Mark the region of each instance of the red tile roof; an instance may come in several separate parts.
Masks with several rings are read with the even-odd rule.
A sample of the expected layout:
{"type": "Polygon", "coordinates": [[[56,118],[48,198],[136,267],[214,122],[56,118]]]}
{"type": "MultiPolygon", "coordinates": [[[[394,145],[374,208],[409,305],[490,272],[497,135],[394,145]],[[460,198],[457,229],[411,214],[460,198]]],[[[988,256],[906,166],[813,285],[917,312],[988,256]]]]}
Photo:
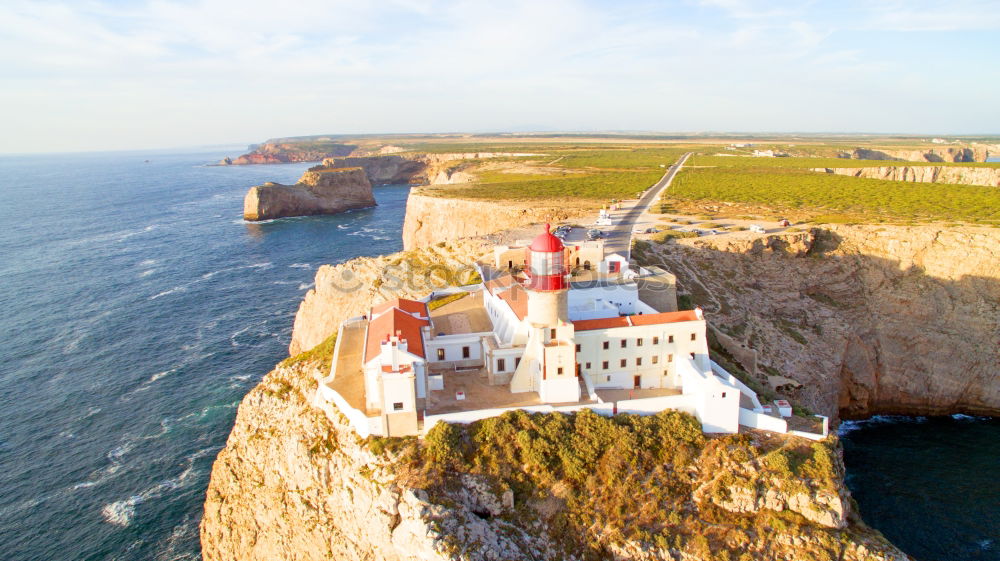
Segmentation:
{"type": "Polygon", "coordinates": [[[392,308],[398,308],[408,313],[416,314],[422,317],[428,317],[428,311],[425,303],[417,301],[399,298],[395,298],[378,304],[372,307],[371,314],[371,318],[383,312],[392,308]]]}
{"type": "Polygon", "coordinates": [[[521,285],[515,283],[507,290],[499,294],[499,297],[509,305],[517,317],[522,320],[526,317],[528,308],[528,295],[521,285]]]}
{"type": "Polygon", "coordinates": [[[505,275],[486,282],[486,287],[490,292],[492,294],[496,295],[499,290],[504,289],[517,284],[513,276],[509,275],[505,275]]]}
{"type": "Polygon", "coordinates": [[[580,320],[573,322],[575,331],[581,331],[622,327],[655,325],[669,323],[692,321],[698,321],[696,313],[692,310],[687,311],[671,312],[625,316],[586,320],[580,320]]]}
{"type": "Polygon", "coordinates": [[[400,309],[396,308],[377,317],[369,322],[367,334],[365,358],[363,362],[367,363],[379,355],[381,343],[385,341],[387,337],[395,335],[399,332],[399,338],[407,342],[407,348],[409,353],[425,358],[421,331],[421,327],[431,325],[428,320],[418,319],[400,309]]]}

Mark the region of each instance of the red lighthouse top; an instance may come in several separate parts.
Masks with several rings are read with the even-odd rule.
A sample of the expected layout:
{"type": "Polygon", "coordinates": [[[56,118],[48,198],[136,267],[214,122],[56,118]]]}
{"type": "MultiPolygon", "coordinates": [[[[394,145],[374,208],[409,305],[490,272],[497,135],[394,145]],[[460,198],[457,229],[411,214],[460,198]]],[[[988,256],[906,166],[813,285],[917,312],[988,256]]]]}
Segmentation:
{"type": "Polygon", "coordinates": [[[545,224],[545,231],[536,237],[533,240],[529,247],[530,251],[545,252],[561,252],[564,250],[564,246],[561,240],[550,233],[550,224],[545,224]]]}
{"type": "Polygon", "coordinates": [[[564,264],[564,247],[562,241],[550,233],[550,225],[546,223],[544,232],[536,237],[527,249],[528,277],[527,287],[532,290],[547,291],[557,291],[567,288],[565,277],[566,272],[564,264]]]}

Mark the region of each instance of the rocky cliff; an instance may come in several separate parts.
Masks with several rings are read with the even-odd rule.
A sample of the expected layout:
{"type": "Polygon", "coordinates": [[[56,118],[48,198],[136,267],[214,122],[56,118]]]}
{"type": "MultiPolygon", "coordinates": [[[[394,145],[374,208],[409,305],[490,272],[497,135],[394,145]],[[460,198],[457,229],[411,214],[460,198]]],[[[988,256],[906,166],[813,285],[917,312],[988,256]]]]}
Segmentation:
{"type": "Polygon", "coordinates": [[[812,171],[866,178],[904,181],[976,185],[996,187],[1000,185],[1000,168],[979,167],[939,166],[887,166],[883,167],[839,168],[816,168],[812,171]]]}
{"type": "Polygon", "coordinates": [[[858,148],[851,152],[846,152],[841,155],[847,158],[870,160],[895,160],[921,162],[984,162],[990,157],[1000,154],[1000,145],[982,144],[975,143],[968,146],[938,146],[915,150],[911,149],[880,149],[858,148]]]}
{"type": "Polygon", "coordinates": [[[423,247],[442,241],[482,235],[535,223],[560,221],[580,215],[580,211],[557,206],[530,206],[526,204],[483,200],[466,200],[422,195],[419,190],[411,191],[407,203],[406,214],[403,229],[403,242],[406,249],[423,247]]]}
{"type": "Polygon", "coordinates": [[[358,147],[354,145],[320,141],[302,142],[279,142],[269,141],[260,145],[251,147],[251,151],[236,158],[227,157],[218,163],[222,165],[268,164],[320,161],[329,157],[349,155],[358,147]]]}
{"type": "Polygon", "coordinates": [[[250,189],[244,199],[244,219],[254,221],[285,217],[338,213],[346,210],[369,207],[376,204],[370,184],[363,170],[359,168],[349,168],[327,169],[312,168],[304,174],[295,185],[284,185],[270,182],[250,189]]]}
{"type": "Polygon", "coordinates": [[[364,169],[372,183],[376,185],[395,184],[453,184],[473,182],[476,176],[468,170],[483,160],[511,157],[530,156],[535,154],[522,153],[476,152],[474,153],[427,153],[381,154],[361,156],[328,158],[323,161],[324,167],[360,167],[364,169]]]}
{"type": "Polygon", "coordinates": [[[652,258],[677,275],[679,287],[704,306],[722,344],[765,386],[825,414],[855,418],[884,413],[913,414],[1000,414],[1000,351],[996,340],[1000,331],[1000,232],[990,228],[843,226],[759,237],[745,234],[686,240],[655,247],[652,258]]]}
{"type": "MultiPolygon", "coordinates": [[[[906,556],[863,525],[852,511],[843,482],[843,468],[833,443],[810,446],[795,438],[773,439],[761,434],[705,440],[693,419],[678,413],[646,418],[634,426],[624,416],[612,421],[588,412],[575,415],[511,415],[466,429],[508,432],[523,427],[517,438],[496,438],[496,447],[474,444],[459,432],[456,440],[429,437],[427,446],[412,439],[359,439],[336,410],[314,403],[315,377],[324,375],[326,360],[283,362],[243,399],[226,445],[214,463],[201,524],[202,557],[207,561],[304,561],[338,559],[402,561],[607,559],[711,561],[743,555],[759,560],[814,559],[851,561],[906,560],[906,556]],[[588,485],[602,488],[597,499],[572,484],[580,477],[567,472],[563,481],[546,479],[536,462],[549,446],[569,444],[575,438],[566,456],[596,454],[584,473],[600,470],[608,485],[593,477],[588,485]],[[471,446],[464,454],[494,461],[497,449],[515,455],[517,464],[486,462],[479,469],[461,459],[462,441],[471,446]],[[626,463],[640,461],[645,479],[637,479],[626,463]],[[654,440],[641,446],[635,438],[654,436],[654,440]],[[622,455],[630,445],[636,454],[622,455]],[[550,430],[560,424],[566,432],[550,430]]],[[[546,465],[560,465],[556,457],[546,465]]]]}

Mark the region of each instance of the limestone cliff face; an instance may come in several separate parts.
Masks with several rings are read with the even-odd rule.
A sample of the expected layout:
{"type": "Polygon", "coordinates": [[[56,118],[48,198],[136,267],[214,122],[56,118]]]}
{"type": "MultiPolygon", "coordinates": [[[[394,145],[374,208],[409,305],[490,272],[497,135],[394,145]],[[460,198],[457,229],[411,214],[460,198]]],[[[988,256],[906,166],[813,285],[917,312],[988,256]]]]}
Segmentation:
{"type": "Polygon", "coordinates": [[[426,163],[418,159],[395,155],[377,155],[375,156],[327,158],[323,162],[323,167],[335,168],[358,167],[364,170],[370,182],[375,185],[394,185],[416,183],[423,183],[426,163]]]}
{"type": "Polygon", "coordinates": [[[706,308],[707,316],[733,354],[765,384],[781,387],[786,395],[824,414],[860,417],[884,413],[915,414],[1000,414],[1000,351],[996,341],[1000,330],[1000,232],[987,228],[843,226],[805,232],[758,237],[750,235],[711,237],[664,245],[657,254],[678,278],[678,284],[706,308]]]}
{"type": "Polygon", "coordinates": [[[996,187],[1000,185],[1000,168],[975,167],[917,166],[887,166],[885,167],[838,168],[815,168],[814,171],[865,178],[904,181],[958,184],[976,185],[996,187]]]}
{"type": "Polygon", "coordinates": [[[475,270],[470,264],[491,254],[492,247],[483,239],[468,239],[386,256],[358,258],[339,265],[324,265],[317,270],[314,288],[308,291],[296,314],[289,354],[294,355],[312,348],[336,332],[345,319],[367,314],[372,304],[397,297],[410,298],[422,298],[434,290],[469,282],[475,270]]]}
{"type": "Polygon", "coordinates": [[[1000,154],[1000,145],[981,144],[975,143],[969,146],[931,147],[920,150],[897,150],[857,148],[852,152],[844,153],[844,157],[869,160],[893,160],[931,162],[984,162],[992,155],[1000,154]]]}
{"type": "Polygon", "coordinates": [[[365,170],[372,184],[378,185],[397,184],[448,184],[467,183],[475,180],[475,175],[468,170],[478,161],[504,157],[529,156],[534,154],[488,152],[474,153],[434,153],[376,154],[361,156],[327,158],[323,162],[322,167],[360,167],[365,170]]]}
{"type": "Polygon", "coordinates": [[[423,195],[418,191],[412,191],[407,202],[406,215],[403,227],[403,242],[406,249],[424,247],[441,241],[484,235],[499,231],[541,222],[553,222],[577,216],[578,211],[549,206],[532,206],[528,203],[513,203],[482,200],[464,200],[423,195]]]}
{"type": "Polygon", "coordinates": [[[305,173],[295,185],[283,185],[270,182],[250,189],[245,197],[244,204],[244,219],[253,221],[295,216],[301,216],[338,213],[346,210],[369,207],[376,204],[370,184],[364,172],[359,168],[349,168],[329,170],[313,168],[305,173]]]}

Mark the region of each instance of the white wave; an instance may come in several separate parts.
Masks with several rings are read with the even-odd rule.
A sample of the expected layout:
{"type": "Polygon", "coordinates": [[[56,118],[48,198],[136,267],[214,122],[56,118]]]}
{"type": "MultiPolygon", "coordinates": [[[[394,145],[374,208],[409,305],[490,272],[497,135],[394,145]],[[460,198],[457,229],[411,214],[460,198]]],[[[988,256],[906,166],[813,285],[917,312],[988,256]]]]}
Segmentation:
{"type": "Polygon", "coordinates": [[[299,285],[298,289],[301,290],[306,290],[313,287],[315,283],[303,283],[299,285]]]}
{"type": "Polygon", "coordinates": [[[982,421],[989,420],[990,417],[981,416],[977,416],[962,414],[954,414],[950,416],[953,420],[960,421],[982,421]]]}
{"type": "Polygon", "coordinates": [[[156,272],[158,270],[156,269],[152,269],[144,271],[143,271],[137,275],[138,277],[139,278],[143,278],[148,276],[156,272]]]}
{"type": "Polygon", "coordinates": [[[290,265],[289,266],[289,267],[294,268],[311,269],[312,265],[308,263],[294,263],[290,265]]]}
{"type": "Polygon", "coordinates": [[[137,264],[141,267],[146,267],[151,266],[159,262],[158,261],[157,259],[146,259],[137,264]]]}
{"type": "Polygon", "coordinates": [[[277,285],[288,285],[299,284],[299,281],[273,281],[272,284],[277,285]]]}
{"type": "Polygon", "coordinates": [[[180,285],[159,293],[149,298],[149,300],[154,300],[159,298],[165,296],[179,292],[183,292],[187,291],[187,285],[180,285]]]}
{"type": "Polygon", "coordinates": [[[218,450],[220,447],[212,447],[199,450],[185,457],[186,466],[182,472],[175,477],[161,481],[137,494],[131,495],[126,499],[103,505],[102,514],[107,522],[122,527],[128,527],[134,519],[137,507],[150,500],[156,499],[171,491],[183,488],[191,484],[197,472],[194,465],[196,460],[218,450]]]}

